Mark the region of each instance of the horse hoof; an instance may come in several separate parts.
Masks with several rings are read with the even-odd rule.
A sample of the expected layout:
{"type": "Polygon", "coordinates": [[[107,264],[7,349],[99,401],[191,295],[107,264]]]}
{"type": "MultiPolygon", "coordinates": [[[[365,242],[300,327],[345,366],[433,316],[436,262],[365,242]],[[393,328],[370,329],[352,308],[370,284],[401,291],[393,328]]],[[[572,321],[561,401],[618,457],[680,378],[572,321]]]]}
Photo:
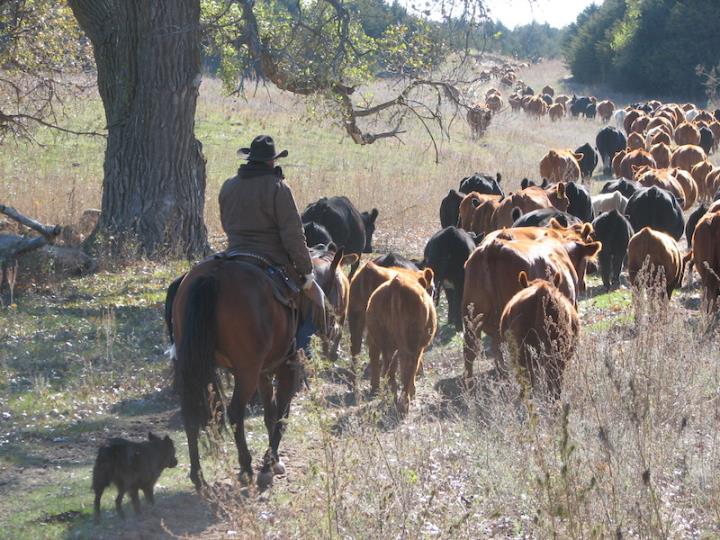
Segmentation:
{"type": "Polygon", "coordinates": [[[284,464],[281,460],[277,460],[272,466],[272,470],[273,474],[277,476],[279,475],[283,475],[286,473],[286,469],[284,464]]]}
{"type": "Polygon", "coordinates": [[[273,475],[272,471],[261,471],[257,476],[257,486],[258,490],[262,491],[272,486],[273,482],[273,475]]]}

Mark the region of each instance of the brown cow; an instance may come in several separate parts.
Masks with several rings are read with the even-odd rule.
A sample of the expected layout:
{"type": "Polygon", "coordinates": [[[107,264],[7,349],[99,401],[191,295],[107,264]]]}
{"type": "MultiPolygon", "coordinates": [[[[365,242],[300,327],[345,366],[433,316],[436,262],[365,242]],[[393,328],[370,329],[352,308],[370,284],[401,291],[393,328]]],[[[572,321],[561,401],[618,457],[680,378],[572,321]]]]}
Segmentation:
{"type": "Polygon", "coordinates": [[[633,167],[634,178],[644,187],[648,187],[657,186],[672,193],[678,201],[685,211],[691,206],[686,204],[686,195],[681,184],[677,180],[669,169],[657,169],[645,167],[633,167]]]}
{"type": "Polygon", "coordinates": [[[627,153],[627,149],[619,151],[615,153],[612,160],[611,165],[614,177],[621,178],[621,164],[623,160],[627,153]]]}
{"type": "Polygon", "coordinates": [[[615,105],[612,101],[608,100],[604,100],[597,103],[596,110],[597,114],[603,122],[608,122],[612,117],[615,110],[615,105]]]}
{"type": "Polygon", "coordinates": [[[699,145],[701,136],[698,128],[693,124],[689,122],[683,122],[676,127],[674,133],[674,140],[678,146],[687,145],[699,145]]]}
{"type": "Polygon", "coordinates": [[[695,165],[691,170],[691,174],[697,185],[699,193],[699,197],[702,202],[706,202],[712,199],[715,193],[706,182],[707,177],[715,168],[707,159],[695,165]]]}
{"type": "Polygon", "coordinates": [[[566,110],[565,105],[559,103],[555,103],[549,107],[548,112],[551,121],[558,121],[562,119],[566,114],[566,110]]]}
{"type": "Polygon", "coordinates": [[[686,209],[689,209],[697,201],[699,194],[699,187],[690,173],[682,169],[675,168],[671,168],[670,171],[682,188],[685,195],[685,199],[686,209]]]}
{"type": "Polygon", "coordinates": [[[701,147],[694,145],[685,145],[679,146],[673,151],[671,158],[671,167],[676,167],[691,172],[693,166],[707,159],[707,156],[701,147]]]}
{"type": "Polygon", "coordinates": [[[650,146],[649,151],[656,163],[657,168],[669,168],[672,151],[669,145],[664,143],[657,143],[650,146]]]}
{"type": "Polygon", "coordinates": [[[686,259],[691,258],[694,265],[700,275],[704,290],[706,309],[710,313],[715,311],[717,298],[720,293],[720,211],[712,212],[708,211],[697,223],[692,239],[692,251],[686,259]]]}
{"type": "Polygon", "coordinates": [[[567,362],[573,355],[577,346],[579,330],[579,319],[576,308],[558,289],[563,278],[557,272],[553,277],[552,284],[544,279],[537,279],[529,282],[527,273],[522,271],[517,278],[521,289],[509,300],[503,311],[500,321],[500,337],[503,342],[507,342],[513,363],[529,375],[529,381],[532,386],[536,386],[538,377],[537,368],[545,375],[547,387],[553,397],[560,398],[562,377],[567,362]]]}
{"type": "Polygon", "coordinates": [[[669,134],[662,130],[658,130],[649,135],[649,144],[653,145],[661,143],[666,145],[671,146],[672,142],[672,138],[669,134]]]}
{"type": "Polygon", "coordinates": [[[493,113],[499,112],[502,108],[504,104],[502,98],[497,94],[492,94],[486,98],[486,102],[485,104],[488,109],[493,113]]]}
{"type": "Polygon", "coordinates": [[[712,132],[714,137],[713,146],[713,152],[717,151],[720,144],[720,122],[716,121],[708,123],[708,127],[712,132]]]}
{"type": "Polygon", "coordinates": [[[500,91],[493,87],[492,87],[486,91],[485,96],[486,99],[493,95],[501,96],[501,95],[500,91]]]}
{"type": "MultiPolygon", "coordinates": [[[[622,159],[619,165],[619,172],[618,177],[631,179],[634,177],[633,172],[633,167],[638,167],[646,166],[650,168],[656,168],[657,166],[655,161],[651,154],[643,149],[628,151],[622,159]]],[[[614,159],[613,161],[613,168],[614,166],[614,159]]]]}
{"type": "Polygon", "coordinates": [[[510,105],[512,111],[519,111],[522,107],[522,98],[518,95],[514,93],[508,97],[508,101],[510,105]]]}
{"type": "Polygon", "coordinates": [[[666,132],[668,135],[672,135],[674,130],[672,121],[668,118],[664,116],[657,116],[652,118],[646,127],[646,131],[649,132],[654,129],[659,129],[666,132]]]}
{"type": "Polygon", "coordinates": [[[525,108],[526,112],[531,115],[535,116],[539,118],[544,116],[547,112],[548,108],[546,103],[539,97],[535,96],[529,98],[526,103],[525,108]]]}
{"type": "Polygon", "coordinates": [[[540,163],[540,176],[547,179],[552,182],[560,182],[575,181],[580,178],[581,172],[579,162],[583,157],[581,154],[576,154],[569,150],[556,150],[552,149],[542,159],[540,163]]]}
{"type": "Polygon", "coordinates": [[[480,330],[492,338],[496,354],[500,318],[504,307],[519,289],[519,283],[512,278],[524,270],[530,279],[543,279],[550,275],[560,274],[561,278],[558,289],[575,305],[579,284],[577,265],[582,271],[587,264],[587,259],[596,255],[602,246],[599,242],[585,242],[578,234],[574,238],[569,235],[564,239],[557,238],[545,230],[537,232],[537,238],[527,237],[533,233],[526,229],[542,229],[530,227],[498,231],[487,236],[466,262],[465,284],[463,298],[463,312],[466,316],[464,357],[466,378],[472,378],[473,362],[478,350],[478,339],[480,330]]]}
{"type": "Polygon", "coordinates": [[[642,135],[645,131],[651,119],[648,115],[642,115],[633,122],[631,126],[631,132],[638,133],[642,135]]]}
{"type": "Polygon", "coordinates": [[[490,226],[490,230],[496,230],[506,227],[511,227],[513,222],[512,213],[513,209],[518,208],[523,214],[540,209],[554,207],[566,212],[569,202],[565,193],[565,184],[559,183],[554,188],[554,194],[555,204],[548,193],[543,188],[536,186],[532,186],[525,189],[508,195],[501,201],[495,210],[491,219],[490,226]]]}
{"type": "Polygon", "coordinates": [[[623,126],[624,130],[627,134],[631,133],[631,129],[632,125],[640,116],[644,115],[644,113],[637,109],[630,109],[627,113],[623,121],[623,126]]]}
{"type": "Polygon", "coordinates": [[[503,199],[498,197],[494,199],[489,199],[476,206],[473,213],[469,231],[476,234],[476,235],[485,234],[492,231],[492,219],[495,213],[501,204],[503,199]]]}
{"type": "Polygon", "coordinates": [[[630,150],[645,149],[645,139],[642,134],[636,132],[632,132],[627,138],[627,148],[630,150]]]}
{"type": "Polygon", "coordinates": [[[714,116],[709,112],[705,110],[701,110],[698,114],[693,121],[697,123],[701,122],[705,122],[709,124],[715,120],[714,116]]]}
{"type": "Polygon", "coordinates": [[[482,136],[490,124],[492,117],[492,112],[487,107],[481,106],[475,106],[467,110],[467,121],[471,129],[471,134],[473,138],[478,138],[482,136]]]}
{"type": "Polygon", "coordinates": [[[369,300],[373,292],[382,284],[388,281],[398,274],[405,274],[411,279],[417,279],[422,273],[415,271],[396,267],[386,268],[369,261],[356,272],[350,284],[347,314],[351,345],[351,354],[354,364],[356,357],[361,353],[362,341],[366,326],[366,313],[369,300]]]}
{"type": "Polygon", "coordinates": [[[379,286],[370,298],[367,309],[368,346],[371,371],[371,386],[374,392],[379,388],[380,378],[380,355],[383,359],[382,372],[389,380],[390,387],[396,400],[398,410],[402,413],[407,413],[410,401],[415,395],[415,378],[419,368],[422,364],[422,356],[425,349],[432,341],[437,327],[437,316],[432,298],[433,280],[433,271],[428,268],[423,271],[421,276],[414,279],[398,274],[392,279],[379,286]],[[401,395],[397,398],[397,386],[395,375],[399,367],[402,389],[401,395]]]}
{"type": "Polygon", "coordinates": [[[681,285],[685,264],[677,242],[668,234],[645,227],[635,234],[630,240],[628,247],[628,268],[629,280],[633,285],[638,286],[638,273],[643,269],[647,259],[649,266],[648,270],[652,280],[659,280],[665,288],[668,298],[670,298],[674,289],[681,285]],[[662,277],[660,277],[660,269],[662,269],[662,277]]]}
{"type": "Polygon", "coordinates": [[[465,196],[461,202],[459,208],[459,227],[469,232],[472,222],[474,213],[476,208],[486,201],[491,200],[498,200],[502,197],[498,195],[481,194],[477,192],[472,192],[465,196]]]}

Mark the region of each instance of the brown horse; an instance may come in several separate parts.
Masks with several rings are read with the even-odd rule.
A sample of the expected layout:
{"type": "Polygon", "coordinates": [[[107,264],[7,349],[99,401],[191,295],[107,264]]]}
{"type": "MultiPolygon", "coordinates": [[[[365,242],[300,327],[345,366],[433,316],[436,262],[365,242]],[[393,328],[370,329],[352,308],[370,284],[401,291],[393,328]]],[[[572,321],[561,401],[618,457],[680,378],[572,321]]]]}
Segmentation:
{"type": "MultiPolygon", "coordinates": [[[[178,285],[171,285],[166,303],[166,316],[177,346],[174,354],[175,386],[180,398],[182,416],[187,437],[191,466],[190,477],[198,491],[205,484],[200,467],[198,440],[200,430],[218,418],[221,402],[220,385],[216,367],[226,368],[234,375],[234,389],[228,412],[238,452],[241,478],[252,481],[253,471],[244,431],[245,408],[255,391],[259,390],[263,402],[265,426],[270,440],[257,481],[261,487],[271,484],[273,474],[282,474],[284,467],[279,458],[278,449],[288,418],[291,400],[296,389],[300,366],[291,353],[296,328],[290,310],[275,299],[271,285],[262,270],[253,264],[239,260],[205,260],[195,266],[178,285]],[[276,384],[273,392],[273,378],[276,384]]],[[[342,251],[313,251],[313,264],[321,271],[318,282],[328,297],[333,297],[336,279],[332,279],[343,257],[342,251]]],[[[325,329],[333,328],[326,320],[325,329]]]]}

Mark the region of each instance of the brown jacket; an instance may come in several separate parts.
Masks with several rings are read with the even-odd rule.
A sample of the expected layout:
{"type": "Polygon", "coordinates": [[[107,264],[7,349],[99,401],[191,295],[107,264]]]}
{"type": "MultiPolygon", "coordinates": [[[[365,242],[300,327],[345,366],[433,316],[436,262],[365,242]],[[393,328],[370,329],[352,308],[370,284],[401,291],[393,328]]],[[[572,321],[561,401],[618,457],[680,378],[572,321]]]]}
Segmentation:
{"type": "Polygon", "coordinates": [[[222,186],[219,196],[220,213],[222,226],[228,237],[228,248],[242,250],[265,257],[275,264],[290,269],[294,269],[301,275],[311,274],[313,268],[305,239],[301,219],[290,188],[284,183],[282,173],[278,167],[274,170],[264,164],[250,162],[241,166],[236,176],[227,180],[222,186]]]}

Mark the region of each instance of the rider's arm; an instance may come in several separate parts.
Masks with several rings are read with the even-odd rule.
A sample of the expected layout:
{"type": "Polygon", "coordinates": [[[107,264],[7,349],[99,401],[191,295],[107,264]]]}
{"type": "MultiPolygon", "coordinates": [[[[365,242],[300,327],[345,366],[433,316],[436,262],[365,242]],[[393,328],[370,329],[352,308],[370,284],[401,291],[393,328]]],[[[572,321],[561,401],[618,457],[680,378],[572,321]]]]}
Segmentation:
{"type": "Polygon", "coordinates": [[[312,274],[313,269],[304,234],[300,215],[290,188],[285,183],[281,181],[278,186],[275,198],[275,210],[282,243],[297,271],[303,275],[312,274]]]}

